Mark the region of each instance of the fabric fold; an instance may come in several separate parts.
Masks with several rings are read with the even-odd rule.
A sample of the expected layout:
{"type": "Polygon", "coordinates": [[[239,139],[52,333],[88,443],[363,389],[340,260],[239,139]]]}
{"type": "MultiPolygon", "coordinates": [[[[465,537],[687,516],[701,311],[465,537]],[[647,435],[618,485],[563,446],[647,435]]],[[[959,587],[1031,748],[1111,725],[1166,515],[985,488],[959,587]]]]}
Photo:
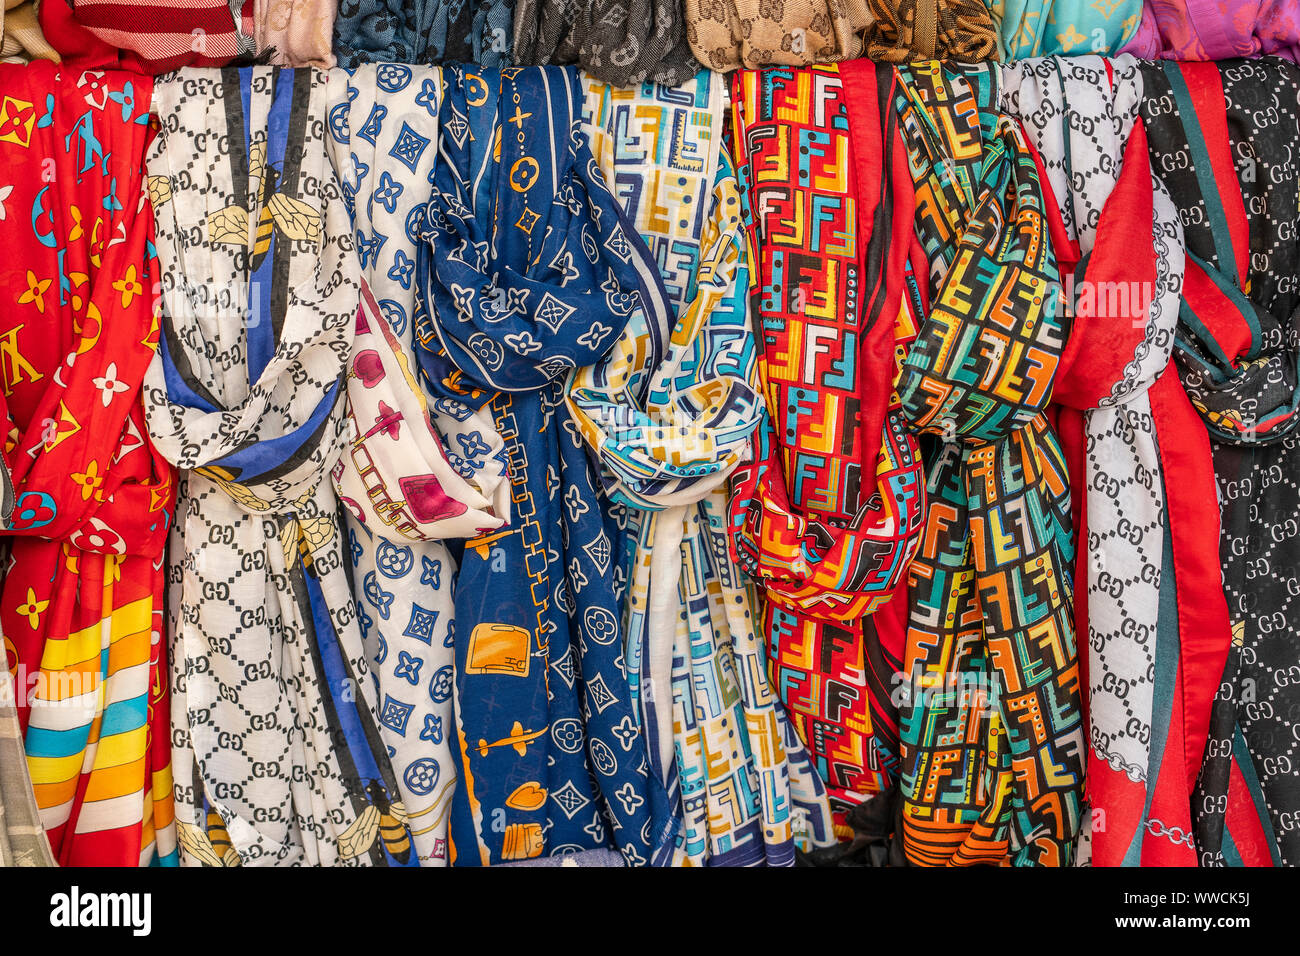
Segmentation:
{"type": "Polygon", "coordinates": [[[334,26],[334,52],[338,66],[353,68],[363,63],[432,64],[475,63],[496,67],[511,63],[514,0],[341,0],[334,26]]]}
{"type": "Polygon", "coordinates": [[[849,60],[864,55],[863,33],[873,20],[868,0],[685,0],[686,36],[694,56],[704,66],[719,71],[780,65],[798,66],[849,60]]]}

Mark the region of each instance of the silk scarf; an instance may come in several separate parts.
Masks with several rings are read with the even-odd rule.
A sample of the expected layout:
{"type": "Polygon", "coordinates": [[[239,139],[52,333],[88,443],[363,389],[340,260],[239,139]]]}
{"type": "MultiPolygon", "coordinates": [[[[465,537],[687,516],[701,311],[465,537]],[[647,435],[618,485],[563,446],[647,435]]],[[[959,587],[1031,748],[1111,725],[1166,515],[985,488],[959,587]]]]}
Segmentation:
{"type": "Polygon", "coordinates": [[[418,291],[415,267],[435,154],[442,83],[441,68],[384,64],[331,74],[329,117],[331,155],[352,219],[362,274],[361,301],[347,384],[350,439],[334,471],[334,483],[346,512],[359,622],[379,701],[380,735],[388,749],[416,851],[423,866],[447,864],[448,819],[459,759],[453,756],[451,677],[453,666],[455,559],[441,539],[470,537],[499,528],[510,514],[503,445],[488,413],[445,398],[431,405],[417,376],[412,329],[418,291]]]}
{"type": "Polygon", "coordinates": [[[733,83],[733,131],[745,220],[756,277],[751,300],[763,333],[758,361],[767,413],[756,436],[755,459],[736,470],[729,516],[736,562],[766,591],[764,622],[773,682],[827,786],[840,835],[849,835],[843,814],[887,786],[897,773],[896,677],[901,668],[903,601],[889,607],[918,543],[925,507],[920,454],[899,413],[894,387],[900,351],[915,332],[913,283],[910,279],[912,186],[892,109],[893,70],[863,62],[849,66],[739,73],[733,83]]]}
{"type": "Polygon", "coordinates": [[[581,3],[570,0],[519,0],[514,9],[513,61],[518,64],[577,64],[597,78],[624,86],[633,86],[647,80],[674,87],[688,82],[699,68],[687,43],[683,12],[679,0],[591,0],[581,3]]]}
{"type": "Polygon", "coordinates": [[[935,57],[967,61],[978,61],[995,58],[997,50],[997,34],[984,0],[867,0],[873,20],[867,34],[866,55],[875,60],[898,63],[935,57]]]}
{"type": "Polygon", "coordinates": [[[1085,0],[989,0],[989,10],[997,37],[997,58],[1003,62],[1054,55],[1113,54],[1135,37],[1143,14],[1142,0],[1115,0],[1109,3],[1098,3],[1085,0]]]}
{"type": "Polygon", "coordinates": [[[438,154],[418,269],[427,310],[416,319],[417,355],[432,395],[488,409],[506,446],[511,496],[510,522],[504,529],[466,541],[455,593],[454,707],[460,771],[451,814],[452,863],[480,865],[608,847],[617,848],[630,866],[668,861],[678,823],[651,765],[629,698],[620,615],[625,584],[617,554],[618,532],[564,400],[568,373],[597,362],[634,318],[648,329],[666,329],[670,308],[653,259],[606,187],[582,131],[578,72],[558,67],[488,69],[445,67],[438,154]]]}
{"type": "Polygon", "coordinates": [[[1057,307],[1058,266],[1048,236],[1039,171],[1017,122],[999,111],[998,68],[929,62],[900,68],[896,100],[917,194],[916,228],[930,266],[931,305],[904,363],[899,389],[904,415],[913,427],[940,439],[928,478],[929,505],[922,544],[910,569],[911,603],[905,662],[908,681],[902,712],[903,842],[909,861],[922,865],[993,863],[1068,866],[1079,827],[1085,754],[1072,605],[1074,551],[1065,461],[1045,413],[1067,331],[1057,307]]]}
{"type": "Polygon", "coordinates": [[[594,154],[625,212],[659,264],[674,313],[671,327],[646,328],[634,319],[603,360],[574,374],[568,396],[569,410],[599,463],[605,491],[626,521],[621,550],[630,583],[623,624],[632,698],[648,740],[651,765],[680,809],[679,860],[683,865],[793,865],[795,843],[825,843],[830,838],[829,811],[821,782],[768,682],[766,656],[756,636],[757,613],[727,546],[726,508],[729,474],[750,455],[750,439],[763,413],[747,305],[749,263],[731,159],[722,150],[723,80],[703,71],[678,89],[651,85],[629,91],[591,80],[585,84],[584,115],[594,154]]]}
{"type": "Polygon", "coordinates": [[[327,79],[320,71],[254,68],[180,72],[157,83],[155,102],[162,126],[147,158],[162,272],[163,339],[146,381],[149,432],[160,451],[180,468],[179,515],[170,545],[175,567],[169,599],[173,690],[172,724],[180,838],[187,864],[416,865],[398,803],[397,787],[378,731],[374,698],[346,573],[335,495],[327,477],[348,436],[343,396],[358,301],[357,262],[346,210],[323,140],[327,79]]]}
{"type": "Polygon", "coordinates": [[[1225,0],[1221,3],[1202,0],[1145,0],[1140,24],[1135,35],[1123,50],[1140,58],[1206,61],[1273,54],[1295,61],[1300,57],[1300,12],[1294,0],[1225,0]]]}
{"type": "Polygon", "coordinates": [[[6,417],[4,452],[16,497],[2,533],[13,537],[0,598],[0,619],[37,803],[56,859],[63,865],[136,865],[175,862],[162,619],[164,545],[173,514],[174,473],[146,442],[140,387],[158,341],[149,290],[156,277],[142,172],[152,82],[122,73],[71,73],[43,60],[28,67],[3,66],[4,101],[0,106],[0,154],[8,169],[36,171],[0,186],[0,231],[11,253],[0,268],[0,279],[15,295],[0,328],[0,408],[6,417]]]}
{"type": "Polygon", "coordinates": [[[513,0],[367,0],[341,0],[334,28],[334,54],[339,65],[351,68],[367,62],[392,62],[412,64],[471,63],[498,66],[511,62],[513,0]]]}
{"type": "Polygon", "coordinates": [[[685,0],[686,35],[695,58],[708,68],[721,71],[777,65],[805,65],[853,59],[862,55],[864,48],[863,33],[872,20],[868,0],[779,0],[775,3],[764,0],[685,0]]]}
{"type": "Polygon", "coordinates": [[[1294,865],[1300,858],[1300,839],[1293,827],[1300,811],[1300,784],[1291,766],[1290,743],[1299,699],[1290,678],[1297,658],[1296,568],[1300,567],[1300,494],[1291,480],[1300,459],[1296,411],[1300,258],[1295,245],[1300,189],[1292,155],[1300,136],[1300,74],[1292,63],[1274,58],[1216,64],[1144,64],[1143,118],[1147,124],[1153,165],[1167,186],[1186,225],[1187,270],[1175,355],[1183,386],[1209,432],[1221,511],[1219,553],[1232,635],[1223,634],[1211,674],[1219,675],[1198,787],[1192,804],[1196,847],[1202,865],[1294,865]]]}
{"type": "Polygon", "coordinates": [[[315,66],[326,68],[333,66],[332,40],[334,21],[338,5],[330,0],[254,0],[254,38],[258,52],[269,57],[271,62],[284,66],[315,66]]]}

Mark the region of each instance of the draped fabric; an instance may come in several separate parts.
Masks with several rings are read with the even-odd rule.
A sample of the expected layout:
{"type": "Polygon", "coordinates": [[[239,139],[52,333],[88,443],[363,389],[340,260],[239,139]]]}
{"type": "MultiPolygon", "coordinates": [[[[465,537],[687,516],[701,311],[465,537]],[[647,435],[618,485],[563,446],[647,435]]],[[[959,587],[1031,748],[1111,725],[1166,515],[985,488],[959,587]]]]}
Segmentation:
{"type": "Polygon", "coordinates": [[[805,65],[853,59],[863,55],[864,45],[863,33],[873,19],[867,0],[685,0],[686,35],[695,58],[707,68],[722,71],[778,65],[805,65]]]}
{"type": "Polygon", "coordinates": [[[478,865],[607,847],[617,848],[630,865],[667,862],[678,823],[650,763],[629,697],[620,614],[626,581],[616,551],[620,535],[564,401],[567,375],[599,360],[632,321],[652,331],[668,329],[670,308],[652,257],[610,194],[582,133],[578,72],[556,67],[496,70],[445,67],[437,161],[418,270],[428,311],[416,317],[417,355],[432,395],[490,410],[507,452],[512,510],[507,527],[466,541],[455,593],[454,705],[460,770],[451,816],[452,863],[478,865]]]}
{"type": "Polygon", "coordinates": [[[327,104],[326,73],[258,67],[179,73],[158,82],[154,100],[162,128],[147,157],[162,279],[163,338],[145,385],[149,432],[160,452],[182,469],[171,553],[180,557],[169,595],[173,701],[171,716],[180,836],[187,864],[416,864],[397,809],[397,788],[375,719],[375,704],[345,567],[335,494],[327,477],[348,437],[344,395],[358,299],[357,261],[345,204],[326,154],[322,118],[327,104]]]}
{"type": "Polygon", "coordinates": [[[141,0],[42,0],[38,13],[40,25],[49,44],[58,51],[65,63],[76,69],[120,68],[144,74],[163,74],[184,66],[204,67],[219,66],[237,58],[248,57],[255,52],[254,0],[192,0],[182,5],[146,3],[141,0]]]}
{"type": "Polygon", "coordinates": [[[997,33],[984,0],[867,0],[873,20],[867,34],[866,55],[874,60],[898,63],[937,57],[965,61],[979,61],[994,58],[997,52],[997,33]]]}
{"type": "Polygon", "coordinates": [[[8,63],[24,63],[36,59],[59,60],[59,55],[46,41],[37,18],[37,6],[35,0],[6,0],[0,14],[0,61],[8,63]]]}
{"type": "Polygon", "coordinates": [[[585,87],[584,113],[593,152],[628,217],[659,264],[674,313],[671,327],[648,329],[635,317],[603,360],[574,374],[567,403],[585,440],[601,464],[601,484],[627,521],[621,549],[629,584],[624,626],[632,699],[647,737],[651,766],[680,807],[679,860],[688,865],[793,865],[795,829],[802,842],[830,840],[829,809],[817,774],[770,687],[753,604],[727,546],[726,509],[729,476],[750,454],[750,439],[763,413],[748,311],[749,267],[734,171],[721,147],[723,80],[704,71],[678,89],[647,85],[637,92],[589,80],[585,87]]]}
{"type": "Polygon", "coordinates": [[[503,444],[487,412],[444,398],[430,405],[417,375],[412,332],[418,287],[415,269],[421,235],[419,228],[435,158],[442,79],[440,68],[365,64],[350,75],[341,70],[331,74],[329,117],[331,155],[352,217],[362,272],[362,293],[347,385],[351,438],[334,471],[334,484],[347,511],[350,553],[362,635],[376,685],[381,737],[388,749],[415,848],[423,866],[448,863],[448,819],[460,756],[453,754],[451,679],[453,664],[455,559],[441,539],[470,537],[499,528],[510,514],[503,444]],[[424,142],[414,153],[407,146],[424,142]]]}
{"type": "Polygon", "coordinates": [[[998,67],[927,63],[900,68],[896,101],[916,187],[916,228],[930,266],[931,306],[905,360],[899,388],[904,413],[911,426],[940,440],[928,477],[929,508],[921,546],[910,568],[911,606],[904,668],[910,682],[902,710],[903,843],[910,862],[926,865],[986,863],[1069,865],[1080,820],[1085,751],[1072,607],[1074,554],[1065,460],[1045,413],[1068,329],[1057,307],[1058,265],[1048,237],[1040,175],[1017,122],[999,111],[998,67]]]}
{"type": "Polygon", "coordinates": [[[367,62],[383,63],[392,62],[411,64],[478,63],[488,66],[500,66],[511,62],[513,0],[341,0],[334,26],[334,52],[338,65],[351,68],[367,62]]]}
{"type": "Polygon", "coordinates": [[[1114,0],[1108,3],[1098,3],[1087,0],[990,0],[988,7],[997,35],[997,58],[1003,62],[1054,55],[1084,56],[1090,54],[1106,55],[1115,53],[1136,36],[1143,14],[1142,0],[1114,0]]]}
{"type": "Polygon", "coordinates": [[[1293,0],[1224,0],[1212,3],[1205,0],[1145,0],[1141,21],[1136,33],[1123,50],[1144,59],[1217,60],[1273,54],[1295,61],[1300,57],[1300,11],[1293,0]]]}
{"type": "Polygon", "coordinates": [[[759,362],[767,413],[757,434],[755,460],[736,469],[729,517],[737,563],[766,591],[765,630],[773,682],[825,782],[842,836],[846,810],[888,787],[898,768],[897,712],[893,697],[903,648],[902,600],[893,601],[918,542],[925,509],[920,452],[900,417],[894,385],[900,351],[915,332],[911,182],[892,109],[893,69],[864,62],[796,71],[741,72],[733,82],[733,131],[745,219],[755,271],[750,303],[762,332],[759,362]]]}
{"type": "Polygon", "coordinates": [[[519,0],[514,9],[513,61],[518,64],[577,64],[599,79],[627,87],[648,80],[674,87],[688,82],[699,68],[688,45],[681,0],[531,0],[519,0]]]}
{"type": "Polygon", "coordinates": [[[1227,615],[1217,561],[1205,559],[1204,539],[1216,532],[1219,522],[1207,439],[1170,363],[1183,284],[1183,226],[1167,189],[1151,170],[1144,124],[1138,115],[1144,84],[1136,61],[1123,55],[1112,62],[1094,57],[1029,60],[1003,69],[1003,107],[1019,120],[1039,155],[1059,213],[1052,236],[1065,286],[1064,305],[1074,318],[1054,385],[1053,400],[1060,404],[1058,427],[1070,472],[1076,539],[1080,544],[1076,622],[1087,638],[1088,798],[1078,861],[1102,865],[1196,865],[1189,814],[1227,632],[1227,615]],[[1133,224],[1150,220],[1150,239],[1133,224]]]}
{"type": "Polygon", "coordinates": [[[0,268],[0,282],[15,293],[0,323],[0,410],[5,416],[4,456],[13,481],[12,513],[0,532],[12,538],[0,599],[6,666],[13,676],[35,797],[56,859],[63,865],[134,865],[175,862],[162,632],[163,552],[173,513],[174,480],[170,467],[145,441],[140,386],[158,342],[149,289],[158,273],[152,254],[142,169],[152,82],[120,73],[61,74],[57,65],[42,60],[27,67],[0,66],[0,158],[13,170],[35,162],[45,173],[14,177],[0,189],[0,234],[8,251],[0,268]]]}
{"type": "Polygon", "coordinates": [[[0,669],[0,866],[54,867],[55,862],[41,822],[28,769],[16,707],[15,689],[12,677],[7,669],[0,669]]]}
{"type": "Polygon", "coordinates": [[[1300,192],[1293,156],[1300,134],[1300,73],[1293,64],[1276,59],[1208,64],[1144,64],[1143,118],[1147,125],[1153,165],[1168,188],[1186,225],[1187,271],[1175,355],[1182,382],[1210,437],[1221,512],[1219,555],[1231,627],[1204,668],[1218,680],[1193,810],[1196,848],[1202,865],[1293,865],[1300,860],[1300,840],[1292,824],[1300,810],[1300,786],[1291,763],[1294,717],[1300,703],[1292,678],[1299,649],[1296,569],[1300,567],[1300,493],[1290,478],[1300,466],[1296,408],[1300,255],[1295,244],[1300,192]]]}
{"type": "Polygon", "coordinates": [[[332,40],[334,20],[338,7],[334,0],[257,0],[253,3],[255,19],[254,37],[258,54],[269,55],[271,63],[286,66],[315,66],[325,68],[333,66],[332,40]]]}

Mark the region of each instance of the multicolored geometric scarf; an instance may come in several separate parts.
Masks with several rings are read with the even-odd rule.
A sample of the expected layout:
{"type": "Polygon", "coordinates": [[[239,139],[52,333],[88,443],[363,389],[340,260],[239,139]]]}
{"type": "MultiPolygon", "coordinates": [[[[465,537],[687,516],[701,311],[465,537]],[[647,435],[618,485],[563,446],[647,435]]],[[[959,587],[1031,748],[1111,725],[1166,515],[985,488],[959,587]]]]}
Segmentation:
{"type": "Polygon", "coordinates": [[[1221,633],[1216,655],[1201,666],[1218,680],[1198,787],[1192,803],[1196,848],[1202,865],[1293,865],[1300,861],[1300,782],[1291,763],[1294,720],[1300,701],[1292,676],[1300,650],[1297,571],[1300,565],[1300,496],[1292,477],[1300,467],[1300,433],[1296,429],[1297,358],[1300,354],[1300,252],[1294,240],[1300,221],[1300,180],[1293,157],[1300,134],[1300,69],[1278,58],[1253,61],[1144,65],[1143,118],[1147,125],[1153,165],[1170,191],[1186,228],[1187,270],[1175,355],[1183,385],[1210,435],[1222,522],[1219,553],[1232,636],[1221,633]]]}
{"type": "Polygon", "coordinates": [[[413,64],[477,63],[489,66],[500,66],[511,62],[513,0],[341,0],[334,29],[334,53],[339,66],[353,68],[365,62],[413,64]]]}
{"type": "Polygon", "coordinates": [[[1106,4],[1083,0],[989,0],[988,7],[997,35],[997,58],[1004,62],[1022,59],[1055,55],[1112,54],[1129,42],[1137,32],[1143,13],[1142,0],[1114,0],[1106,4]]]}
{"type": "Polygon", "coordinates": [[[0,282],[16,293],[0,324],[0,408],[5,420],[4,453],[16,497],[2,533],[13,538],[0,598],[6,665],[17,681],[17,702],[37,804],[55,856],[62,865],[134,865],[175,862],[162,614],[164,545],[173,514],[174,473],[146,441],[140,387],[159,340],[150,290],[158,271],[149,246],[152,222],[146,204],[143,167],[152,81],[119,73],[73,74],[43,60],[28,67],[0,66],[0,160],[10,172],[28,171],[0,185],[0,234],[9,252],[0,266],[0,282]]]}
{"type": "Polygon", "coordinates": [[[863,33],[873,20],[866,0],[685,0],[686,35],[695,58],[710,69],[723,71],[779,65],[806,65],[854,59],[862,55],[864,48],[863,33]]]}
{"type": "Polygon", "coordinates": [[[866,55],[874,60],[898,63],[937,57],[972,62],[995,58],[997,51],[997,34],[984,0],[867,0],[872,19],[867,34],[866,55]]]}
{"type": "Polygon", "coordinates": [[[649,743],[651,765],[680,809],[684,826],[677,839],[680,865],[793,865],[795,831],[802,843],[831,841],[825,789],[768,682],[766,657],[755,635],[758,614],[727,546],[726,511],[729,475],[750,453],[750,439],[762,415],[753,338],[748,319],[749,268],[738,193],[730,159],[721,150],[724,87],[718,75],[704,72],[682,87],[624,90],[599,82],[585,82],[584,114],[593,151],[628,216],[658,263],[677,319],[671,328],[645,328],[638,313],[610,352],[596,365],[575,372],[567,399],[576,424],[600,463],[602,484],[627,525],[620,548],[629,583],[624,625],[632,697],[649,743]]]}
{"type": "Polygon", "coordinates": [[[764,632],[768,638],[773,682],[826,784],[844,836],[843,812],[888,787],[898,770],[897,713],[892,699],[901,665],[904,604],[888,609],[918,542],[925,509],[920,454],[899,413],[894,387],[901,351],[915,332],[909,263],[912,250],[912,186],[892,109],[893,69],[864,62],[827,67],[740,73],[733,81],[733,131],[744,214],[757,274],[750,307],[762,318],[759,362],[768,413],[757,435],[756,461],[736,469],[729,517],[737,564],[765,588],[764,632]]]}
{"type": "Polygon", "coordinates": [[[435,403],[444,398],[490,410],[508,453],[512,507],[507,528],[466,541],[455,593],[455,729],[462,766],[452,809],[452,862],[475,866],[615,845],[630,865],[667,862],[678,825],[659,779],[650,771],[645,744],[628,696],[621,617],[624,580],[618,557],[619,529],[596,490],[598,484],[564,400],[568,374],[601,359],[633,320],[649,330],[668,329],[670,310],[654,260],[606,187],[581,128],[578,72],[570,68],[546,67],[500,70],[446,67],[438,155],[418,269],[428,311],[416,317],[417,356],[435,403]]]}
{"type": "Polygon", "coordinates": [[[162,279],[163,331],[159,353],[147,376],[146,402],[150,435],[161,452],[182,469],[172,560],[178,569],[169,592],[173,678],[172,724],[180,836],[187,864],[415,865],[391,768],[378,732],[374,699],[346,571],[335,496],[327,476],[349,437],[344,395],[358,302],[357,260],[347,213],[323,140],[328,80],[320,71],[261,68],[185,71],[159,81],[154,98],[162,126],[148,159],[162,279]]]}
{"type": "Polygon", "coordinates": [[[1040,175],[1018,123],[998,110],[998,67],[929,62],[900,68],[896,101],[917,192],[917,232],[930,265],[931,308],[905,359],[899,391],[909,424],[941,440],[928,479],[929,506],[922,545],[910,568],[911,610],[904,669],[910,682],[902,709],[904,842],[908,859],[920,865],[991,863],[1069,865],[1080,822],[1085,750],[1072,606],[1074,562],[1066,465],[1045,413],[1067,330],[1058,308],[1058,267],[1048,236],[1040,175]]]}
{"type": "Polygon", "coordinates": [[[453,754],[451,680],[453,665],[455,559],[440,539],[472,537],[499,528],[510,514],[504,448],[488,412],[446,399],[430,404],[418,379],[411,332],[419,284],[414,273],[421,240],[420,227],[435,159],[442,77],[440,68],[384,64],[331,74],[329,118],[331,153],[352,218],[362,270],[362,292],[347,388],[351,439],[334,470],[334,484],[346,509],[360,627],[377,688],[381,737],[388,749],[417,855],[423,865],[447,865],[448,819],[460,759],[453,754]]]}
{"type": "Polygon", "coordinates": [[[520,65],[577,64],[598,79],[628,87],[650,81],[674,87],[688,82],[699,68],[688,45],[680,0],[550,0],[517,0],[514,11],[513,61],[520,65]]]}
{"type": "Polygon", "coordinates": [[[1141,58],[1205,61],[1274,54],[1293,61],[1300,59],[1300,12],[1294,0],[1145,0],[1141,22],[1133,39],[1122,51],[1141,58]]]}

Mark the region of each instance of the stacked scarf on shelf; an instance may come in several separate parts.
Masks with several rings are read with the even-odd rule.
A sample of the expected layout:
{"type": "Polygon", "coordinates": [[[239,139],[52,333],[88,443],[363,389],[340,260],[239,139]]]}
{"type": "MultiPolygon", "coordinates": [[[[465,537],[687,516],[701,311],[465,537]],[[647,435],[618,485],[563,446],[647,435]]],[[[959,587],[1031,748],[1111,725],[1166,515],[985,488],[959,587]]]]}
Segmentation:
{"type": "Polygon", "coordinates": [[[439,64],[444,63],[478,63],[488,66],[499,66],[511,62],[513,0],[341,0],[334,26],[334,53],[339,66],[353,68],[363,63],[439,64]]]}
{"type": "Polygon", "coordinates": [[[577,64],[597,78],[626,87],[649,81],[675,87],[688,82],[699,68],[688,45],[681,0],[524,0],[518,0],[514,9],[513,62],[521,65],[544,64],[577,64]]]}
{"type": "Polygon", "coordinates": [[[988,7],[997,35],[997,58],[1004,62],[1055,55],[1087,56],[1113,54],[1134,38],[1143,15],[1143,0],[1112,0],[1103,4],[1086,0],[989,0],[988,7]]]}
{"type": "Polygon", "coordinates": [[[10,171],[29,170],[0,186],[0,233],[9,252],[0,268],[0,282],[15,292],[0,327],[4,456],[13,481],[12,512],[0,532],[12,537],[0,601],[6,664],[16,680],[17,702],[36,799],[56,860],[65,865],[134,865],[175,862],[162,619],[165,541],[173,517],[174,479],[168,463],[146,442],[140,387],[159,341],[150,291],[158,271],[149,246],[151,229],[142,170],[152,83],[123,73],[59,76],[59,66],[42,60],[27,67],[0,67],[0,156],[10,171]]]}
{"type": "Polygon", "coordinates": [[[904,668],[910,683],[902,711],[903,840],[909,861],[923,865],[997,864],[1069,865],[1080,821],[1085,749],[1073,615],[1073,550],[1066,464],[1045,413],[1068,330],[1058,309],[1058,266],[1049,238],[1039,171],[1017,122],[999,111],[998,67],[927,62],[900,68],[896,101],[916,187],[916,228],[930,266],[931,307],[907,355],[899,388],[904,412],[911,426],[940,440],[928,479],[929,506],[921,547],[910,568],[911,609],[904,668]]]}
{"type": "Polygon", "coordinates": [[[604,359],[573,376],[567,401],[581,433],[599,462],[605,490],[626,521],[620,556],[630,580],[623,627],[632,694],[648,744],[651,766],[679,807],[684,827],[678,838],[679,861],[687,865],[791,865],[796,831],[802,842],[829,842],[829,813],[823,789],[804,749],[773,693],[746,583],[729,555],[726,515],[729,476],[750,455],[750,439],[763,413],[748,311],[749,267],[737,187],[730,159],[722,150],[723,79],[706,71],[677,89],[651,85],[635,91],[588,81],[584,109],[588,137],[608,183],[659,265],[673,310],[666,327],[646,328],[639,312],[604,359]]]}
{"type": "Polygon", "coordinates": [[[1019,120],[1037,151],[1060,216],[1052,218],[1052,241],[1073,321],[1054,384],[1058,431],[1069,467],[1078,554],[1077,632],[1087,636],[1088,800],[1078,862],[1099,865],[1196,865],[1190,819],[1193,791],[1208,730],[1209,710],[1226,650],[1227,616],[1217,559],[1203,545],[1219,524],[1208,440],[1170,362],[1183,284],[1183,227],[1168,191],[1151,169],[1144,123],[1138,115],[1144,84],[1136,61],[1125,55],[1113,61],[1092,57],[1030,60],[1003,69],[1002,107],[1019,120]],[[1150,237],[1134,223],[1151,221],[1150,237]]]}
{"type": "Polygon", "coordinates": [[[902,63],[918,59],[942,58],[963,61],[979,61],[995,58],[998,36],[984,0],[866,0],[872,19],[867,35],[865,55],[873,60],[902,63]]]}
{"type": "Polygon", "coordinates": [[[359,620],[377,691],[381,737],[388,748],[416,853],[423,865],[447,865],[449,811],[460,759],[454,748],[452,702],[455,559],[441,539],[470,537],[499,528],[510,515],[504,448],[488,413],[448,399],[427,402],[412,347],[418,285],[415,269],[422,237],[420,228],[435,160],[442,81],[441,68],[386,64],[360,66],[352,76],[341,70],[331,74],[329,120],[331,153],[352,218],[362,271],[361,302],[347,383],[351,438],[334,471],[334,483],[346,510],[359,620]]]}
{"type": "Polygon", "coordinates": [[[1300,139],[1300,72],[1291,62],[1269,59],[1221,63],[1144,63],[1142,116],[1147,126],[1152,164],[1171,194],[1185,225],[1187,262],[1175,357],[1186,393],[1210,437],[1221,512],[1219,554],[1232,637],[1219,632],[1215,658],[1202,663],[1207,683],[1218,678],[1198,787],[1192,803],[1195,843],[1202,865],[1293,865],[1300,862],[1300,783],[1292,760],[1295,720],[1300,700],[1293,677],[1300,644],[1296,595],[1300,593],[1300,495],[1293,477],[1300,468],[1299,361],[1300,251],[1296,247],[1300,185],[1293,154],[1300,139]]]}
{"type": "Polygon", "coordinates": [[[1300,56],[1300,10],[1294,0],[1222,0],[1213,4],[1200,0],[1145,0],[1142,18],[1135,35],[1122,50],[1141,58],[1205,61],[1274,54],[1296,61],[1300,56]]]}
{"type": "Polygon", "coordinates": [[[754,270],[751,297],[762,338],[758,362],[768,410],[756,438],[755,461],[736,470],[729,518],[737,562],[765,591],[764,633],[768,641],[773,682],[829,790],[839,832],[847,836],[844,812],[890,786],[898,774],[898,722],[894,698],[903,650],[905,599],[894,599],[918,540],[926,509],[919,449],[903,425],[894,389],[899,356],[916,329],[908,258],[912,255],[912,186],[891,105],[894,69],[860,61],[842,66],[740,73],[733,82],[733,140],[754,270]]]}
{"type": "Polygon", "coordinates": [[[346,569],[335,495],[328,476],[348,438],[344,398],[358,299],[357,261],[348,216],[323,140],[327,75],[318,71],[256,68],[180,72],[157,83],[155,103],[162,127],[147,157],[162,280],[163,338],[145,387],[149,432],[159,450],[181,469],[178,515],[170,547],[176,569],[170,593],[174,757],[180,837],[187,863],[415,865],[394,779],[382,741],[346,569]]]}
{"type": "Polygon", "coordinates": [[[863,33],[872,21],[867,0],[685,0],[686,34],[695,58],[706,67],[721,71],[777,65],[804,65],[854,59],[863,55],[864,47],[863,33]]]}
{"type": "Polygon", "coordinates": [[[678,822],[650,762],[628,693],[621,616],[626,581],[619,559],[620,535],[564,400],[569,374],[601,359],[632,321],[648,329],[667,329],[671,309],[652,257],[608,190],[582,131],[578,74],[572,68],[542,67],[501,70],[446,67],[439,123],[439,148],[418,268],[427,310],[416,316],[417,356],[435,403],[444,399],[489,410],[507,453],[512,511],[505,528],[466,541],[455,592],[454,728],[461,765],[451,816],[452,863],[480,865],[615,846],[630,865],[668,862],[678,822]]]}

